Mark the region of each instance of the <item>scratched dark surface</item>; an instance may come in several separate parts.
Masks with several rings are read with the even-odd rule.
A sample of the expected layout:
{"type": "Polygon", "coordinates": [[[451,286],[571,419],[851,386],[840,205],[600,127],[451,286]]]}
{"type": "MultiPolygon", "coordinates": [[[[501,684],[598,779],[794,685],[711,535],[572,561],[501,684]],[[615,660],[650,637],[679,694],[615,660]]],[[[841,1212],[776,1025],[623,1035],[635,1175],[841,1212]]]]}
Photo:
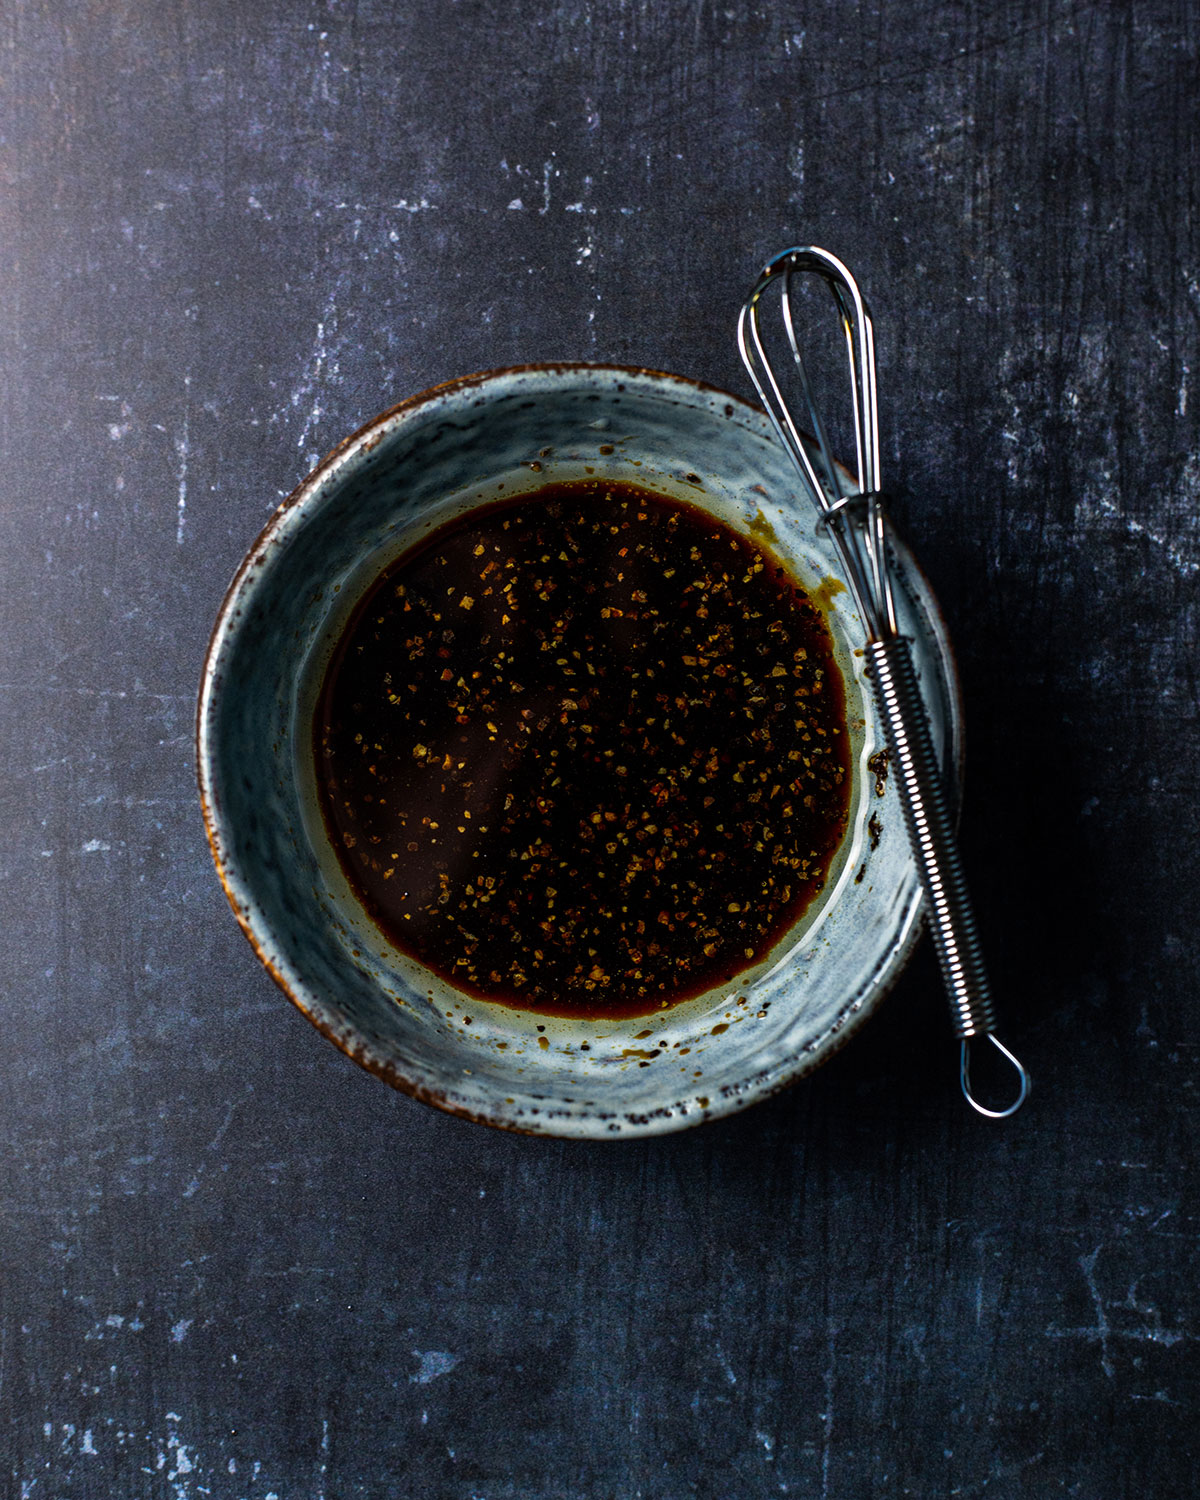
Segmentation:
{"type": "Polygon", "coordinates": [[[1,13],[0,966],[0,1495],[6,1500],[309,1500],[385,1496],[446,1500],[753,1500],[769,1496],[1190,1497],[1200,1452],[1197,1071],[1200,484],[1199,12],[1179,3],[674,3],[117,0],[105,6],[10,0],[1,13]],[[192,705],[208,629],[236,563],[278,500],[337,439],[398,398],[468,370],[557,356],[647,363],[745,390],[730,332],[737,305],[764,258],[802,238],[829,245],[853,265],[876,306],[887,477],[902,521],[943,600],[960,655],[969,734],[964,843],[1009,1036],[1030,1062],[1038,1088],[1021,1116],[995,1127],[962,1106],[936,972],[926,952],[863,1035],[812,1081],[732,1121],[657,1142],[593,1146],[502,1137],[397,1096],[338,1055],[278,994],[234,925],[208,859],[193,784],[192,705]]]}

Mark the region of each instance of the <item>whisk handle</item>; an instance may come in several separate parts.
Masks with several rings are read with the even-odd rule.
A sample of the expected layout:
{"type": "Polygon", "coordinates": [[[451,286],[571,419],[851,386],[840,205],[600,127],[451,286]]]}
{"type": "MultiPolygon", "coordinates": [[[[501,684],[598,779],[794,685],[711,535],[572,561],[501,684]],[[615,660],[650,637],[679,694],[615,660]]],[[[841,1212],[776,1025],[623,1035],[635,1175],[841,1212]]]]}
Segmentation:
{"type": "Polygon", "coordinates": [[[928,903],[932,934],[950,1002],[955,1036],[964,1039],[993,1032],[996,1023],[989,986],[947,796],[907,639],[899,635],[869,642],[865,648],[873,678],[875,693],[891,754],[890,763],[904,811],[908,833],[928,903]]]}

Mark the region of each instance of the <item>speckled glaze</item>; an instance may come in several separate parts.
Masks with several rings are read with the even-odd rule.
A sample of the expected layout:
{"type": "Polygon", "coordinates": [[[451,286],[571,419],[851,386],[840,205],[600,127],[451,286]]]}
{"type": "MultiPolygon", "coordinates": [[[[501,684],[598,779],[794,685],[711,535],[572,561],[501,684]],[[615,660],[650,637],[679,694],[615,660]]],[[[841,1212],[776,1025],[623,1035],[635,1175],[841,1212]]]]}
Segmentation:
{"type": "MultiPolygon", "coordinates": [[[[274,979],[319,1029],[355,1060],[400,1090],[459,1115],[514,1130],[575,1137],[628,1137],[672,1131],[743,1108],[809,1073],[842,1044],[895,981],[919,933],[922,899],[893,788],[878,790],[866,762],[883,742],[857,650],[863,635],[831,548],[763,414],[737,398],[673,375],[603,366],[532,366],[473,376],[416,396],[374,420],[335,451],[279,509],[248,554],[222,605],[204,668],[198,712],[198,765],[203,810],[216,866],[238,921],[274,979]],[[354,604],[381,569],[432,527],[481,503],[591,474],[638,483],[697,503],[777,552],[824,605],[845,682],[855,767],[850,829],[822,898],[742,982],[651,1015],[620,1021],[582,1022],[523,1013],[463,996],[389,945],[364,914],[344,878],[317,811],[310,744],[312,706],[329,651],[354,604]]],[[[960,717],[952,659],[934,599],[904,550],[898,557],[900,626],[910,636],[934,735],[948,772],[957,777],[960,717]]]]}

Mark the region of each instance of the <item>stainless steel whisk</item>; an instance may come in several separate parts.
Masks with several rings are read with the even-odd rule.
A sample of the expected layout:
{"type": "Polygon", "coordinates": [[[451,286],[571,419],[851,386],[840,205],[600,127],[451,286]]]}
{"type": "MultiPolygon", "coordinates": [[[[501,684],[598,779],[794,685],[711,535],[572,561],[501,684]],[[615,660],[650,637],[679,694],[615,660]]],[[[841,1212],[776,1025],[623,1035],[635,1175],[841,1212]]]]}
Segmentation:
{"type": "Polygon", "coordinates": [[[1030,1081],[1025,1068],[995,1035],[996,1019],[952,819],[907,639],[899,633],[890,570],[887,520],[882,506],[874,343],[872,319],[853,276],[838,258],[818,247],[799,247],[782,252],[766,265],[740,313],[737,337],[742,358],[777,432],[806,483],[837,548],[859,613],[867,629],[866,655],[916,862],[929,905],[934,941],[950,1001],[955,1035],[961,1040],[960,1080],[965,1099],[982,1115],[999,1119],[1015,1113],[1027,1096],[1030,1081]],[[814,272],[831,288],[842,324],[849,363],[857,459],[857,488],[847,492],[834,460],[797,339],[792,304],[792,278],[814,272]],[[783,320],[812,434],[811,442],[802,437],[762,340],[759,304],[767,288],[781,284],[783,320]],[[999,1111],[984,1106],[970,1091],[970,1041],[985,1036],[1015,1068],[1020,1085],[1015,1101],[999,1111]]]}

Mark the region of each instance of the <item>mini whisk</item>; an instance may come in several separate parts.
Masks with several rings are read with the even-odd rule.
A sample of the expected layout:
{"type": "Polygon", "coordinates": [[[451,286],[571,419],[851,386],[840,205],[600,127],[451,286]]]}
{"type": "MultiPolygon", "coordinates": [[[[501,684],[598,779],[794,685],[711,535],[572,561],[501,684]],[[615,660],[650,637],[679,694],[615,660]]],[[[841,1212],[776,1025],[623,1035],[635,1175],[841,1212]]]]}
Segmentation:
{"type": "Polygon", "coordinates": [[[995,1015],[947,798],[907,639],[899,633],[889,563],[887,521],[882,507],[873,324],[856,282],[842,262],[822,248],[800,247],[783,252],[767,264],[739,314],[738,341],[743,361],[778,434],[807,485],[836,547],[867,635],[865,652],[916,863],[929,907],[935,945],[951,1005],[955,1036],[961,1040],[960,1081],[965,1098],[980,1114],[999,1119],[1013,1114],[1025,1100],[1030,1082],[1024,1067],[995,1035],[995,1015]],[[856,488],[848,492],[836,467],[797,339],[792,304],[793,277],[813,272],[830,286],[841,319],[849,362],[857,459],[856,488]],[[802,436],[762,342],[759,305],[768,286],[781,285],[783,319],[813,438],[802,436]],[[986,1036],[1015,1069],[1020,1085],[1016,1100],[1001,1110],[988,1109],[972,1095],[969,1070],[971,1038],[986,1036]]]}

